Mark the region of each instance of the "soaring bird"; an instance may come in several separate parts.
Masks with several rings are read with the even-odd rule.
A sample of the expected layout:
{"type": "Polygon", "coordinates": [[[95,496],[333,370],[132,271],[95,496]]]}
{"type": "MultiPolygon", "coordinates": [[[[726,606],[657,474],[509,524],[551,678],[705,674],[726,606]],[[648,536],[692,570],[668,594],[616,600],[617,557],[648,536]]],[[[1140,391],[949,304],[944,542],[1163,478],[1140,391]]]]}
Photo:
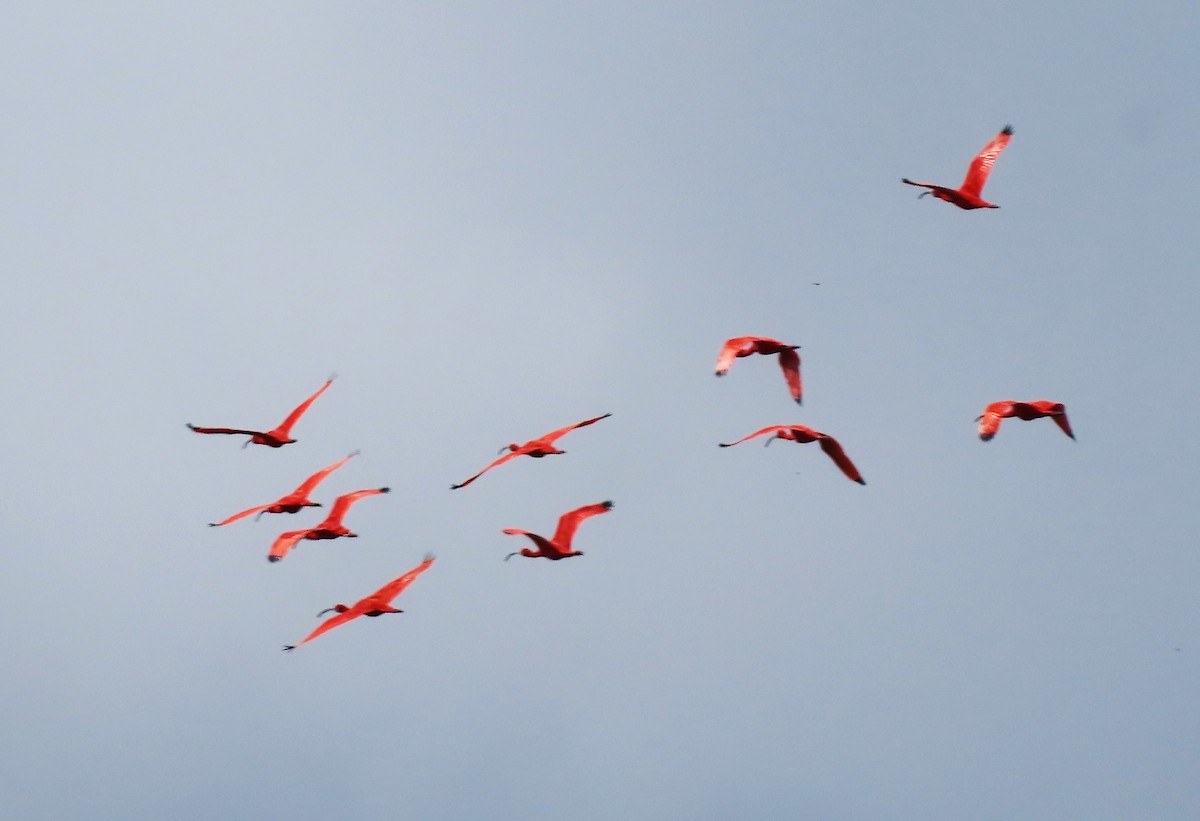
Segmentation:
{"type": "Polygon", "coordinates": [[[269,552],[268,559],[272,563],[282,559],[292,547],[302,540],[324,540],[342,537],[357,538],[358,534],[352,532],[342,524],[342,520],[351,505],[361,498],[391,492],[390,488],[364,489],[337,497],[327,518],[316,526],[311,528],[283,533],[274,542],[269,552]]]}
{"type": "Polygon", "coordinates": [[[430,567],[435,557],[428,553],[423,562],[400,577],[386,584],[378,590],[349,607],[340,603],[324,610],[317,614],[318,618],[329,612],[336,612],[336,615],[323,622],[306,637],[295,645],[286,645],[282,648],[288,652],[326,632],[361,615],[376,617],[386,613],[402,613],[403,611],[391,606],[391,602],[419,575],[430,567]]]}
{"type": "Polygon", "coordinates": [[[479,478],[482,474],[495,467],[521,455],[526,455],[536,458],[540,458],[547,455],[562,454],[566,452],[553,445],[555,441],[572,430],[593,424],[612,415],[607,413],[604,415],[561,428],[529,441],[522,445],[514,443],[507,445],[499,451],[505,454],[494,461],[476,474],[461,483],[452,485],[450,489],[458,489],[464,487],[479,478]]]}
{"type": "Polygon", "coordinates": [[[763,337],[739,337],[726,340],[717,358],[715,374],[719,377],[724,375],[730,368],[736,358],[749,356],[756,353],[765,355],[778,354],[780,366],[792,397],[798,405],[802,403],[802,390],[800,370],[800,358],[796,351],[800,346],[796,345],[788,345],[775,339],[763,337]]]}
{"type": "Polygon", "coordinates": [[[505,561],[518,554],[531,558],[542,557],[552,560],[559,560],[567,557],[584,555],[582,551],[576,551],[571,548],[572,539],[581,522],[590,517],[608,512],[613,508],[613,501],[605,501],[600,503],[584,506],[563,514],[560,518],[554,536],[548,540],[541,536],[525,530],[509,528],[501,532],[511,535],[525,535],[534,542],[538,550],[523,548],[519,551],[506,555],[505,561]]]}
{"type": "Polygon", "coordinates": [[[979,422],[978,434],[981,440],[990,441],[998,431],[1002,418],[1015,417],[1026,421],[1049,416],[1067,436],[1074,440],[1075,438],[1066,415],[1064,404],[1045,400],[1038,400],[1029,402],[1009,401],[994,402],[986,406],[983,414],[975,420],[979,422]]]}
{"type": "Polygon", "coordinates": [[[965,210],[984,208],[999,208],[1000,206],[989,203],[981,198],[982,189],[997,158],[1010,141],[1013,130],[1011,125],[1006,125],[971,162],[966,176],[960,188],[954,189],[923,182],[915,182],[903,177],[902,183],[930,189],[921,194],[918,198],[931,194],[936,198],[949,202],[965,210]]]}
{"type": "Polygon", "coordinates": [[[216,523],[208,523],[211,528],[225,525],[247,516],[257,513],[256,519],[264,513],[295,513],[304,507],[321,507],[321,503],[312,502],[308,496],[320,482],[360,452],[356,450],[341,460],[315,473],[309,477],[296,489],[274,502],[244,510],[216,523]]]}
{"type": "Polygon", "coordinates": [[[201,427],[188,423],[187,427],[199,434],[239,434],[248,435],[252,437],[243,444],[243,448],[250,444],[264,445],[275,448],[298,441],[290,437],[290,430],[299,418],[309,407],[332,383],[335,377],[331,376],[323,386],[291,412],[285,420],[276,428],[266,432],[242,429],[201,427]]]}
{"type": "Polygon", "coordinates": [[[790,440],[800,443],[818,442],[820,447],[834,462],[849,479],[862,485],[866,484],[858,470],[846,454],[838,441],[826,434],[801,425],[777,425],[764,428],[730,443],[719,444],[723,449],[765,434],[774,434],[764,442],[768,446],[776,439],[790,440]]]}

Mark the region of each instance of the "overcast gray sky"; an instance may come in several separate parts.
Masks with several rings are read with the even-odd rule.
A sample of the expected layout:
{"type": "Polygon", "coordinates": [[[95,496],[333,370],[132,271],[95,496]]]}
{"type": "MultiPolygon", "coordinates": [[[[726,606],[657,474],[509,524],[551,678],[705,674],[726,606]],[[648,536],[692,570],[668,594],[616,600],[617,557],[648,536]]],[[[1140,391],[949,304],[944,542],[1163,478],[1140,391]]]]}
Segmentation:
{"type": "Polygon", "coordinates": [[[0,803],[13,818],[212,819],[1192,819],[1200,817],[1200,558],[1196,506],[1198,176],[1200,9],[1193,3],[1014,3],[671,3],[7,4],[0,10],[5,308],[0,334],[5,628],[0,631],[0,803]],[[363,453],[320,487],[316,498],[387,484],[396,492],[359,503],[346,520],[361,539],[305,543],[275,566],[264,558],[277,533],[316,523],[318,510],[207,529],[205,523],[277,497],[356,447],[363,453]],[[902,176],[957,186],[971,157],[1007,122],[1016,129],[984,192],[1001,210],[965,212],[899,184],[902,176]],[[397,601],[404,615],[355,620],[286,655],[334,602],[352,602],[416,565],[427,551],[439,558],[397,601]],[[792,404],[773,360],[742,358],[722,381],[711,374],[722,340],[746,334],[802,345],[805,406],[792,404]],[[608,498],[616,509],[582,524],[572,561],[500,560],[526,542],[499,532],[509,526],[550,534],[561,512],[608,498]],[[849,483],[814,445],[715,447],[764,426],[796,421],[837,436],[869,484],[849,483]],[[183,423],[273,427],[332,372],[340,374],[279,451],[187,432],[183,423]],[[1065,401],[1078,442],[1045,421],[1006,421],[994,442],[978,441],[973,418],[1000,398],[1065,401]],[[451,493],[499,448],[608,411],[614,416],[562,439],[564,457],[516,460],[451,493]]]}

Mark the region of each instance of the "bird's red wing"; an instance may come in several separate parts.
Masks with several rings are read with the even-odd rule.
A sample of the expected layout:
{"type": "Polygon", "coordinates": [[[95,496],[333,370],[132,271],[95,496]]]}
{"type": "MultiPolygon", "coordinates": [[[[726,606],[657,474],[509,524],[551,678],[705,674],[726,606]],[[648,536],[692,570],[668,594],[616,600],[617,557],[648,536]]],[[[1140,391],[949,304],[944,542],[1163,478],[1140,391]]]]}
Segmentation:
{"type": "Polygon", "coordinates": [[[290,646],[285,649],[293,649],[315,638],[324,633],[361,615],[364,611],[359,609],[357,604],[344,612],[338,613],[324,621],[305,638],[295,645],[290,646]]]}
{"type": "Polygon", "coordinates": [[[722,375],[727,372],[732,365],[737,356],[738,351],[756,339],[752,337],[740,337],[727,340],[720,351],[716,362],[715,371],[717,375],[722,375]]]}
{"type": "Polygon", "coordinates": [[[541,553],[546,554],[554,553],[559,554],[565,552],[542,536],[526,530],[513,528],[502,529],[503,533],[510,535],[523,535],[530,539],[538,548],[541,553]]]}
{"type": "Polygon", "coordinates": [[[201,427],[188,424],[188,427],[193,431],[200,434],[236,434],[255,436],[260,436],[265,435],[263,432],[250,430],[226,428],[205,427],[201,427]]]}
{"type": "Polygon", "coordinates": [[[374,599],[381,602],[389,603],[401,593],[408,585],[433,564],[434,556],[429,556],[420,564],[400,577],[386,584],[368,598],[374,599]]]}
{"type": "Polygon", "coordinates": [[[584,506],[564,514],[560,518],[554,536],[550,539],[551,543],[563,552],[569,551],[572,539],[581,522],[590,517],[608,512],[614,506],[610,500],[605,502],[584,506]]]}
{"type": "Polygon", "coordinates": [[[474,475],[463,482],[456,485],[452,485],[452,489],[456,489],[467,486],[489,470],[518,456],[524,454],[524,451],[519,450],[517,451],[511,451],[503,455],[474,475]]]}
{"type": "Polygon", "coordinates": [[[719,447],[730,447],[753,438],[770,433],[774,433],[780,430],[789,429],[793,426],[785,425],[774,425],[762,429],[741,438],[733,442],[720,444],[719,447]]]}
{"type": "Polygon", "coordinates": [[[233,515],[217,523],[210,523],[210,526],[223,526],[250,515],[269,508],[271,504],[266,504],[247,509],[233,515]]]}
{"type": "Polygon", "coordinates": [[[785,349],[779,353],[779,363],[792,397],[799,405],[802,401],[802,387],[800,369],[800,357],[795,349],[785,349]]]}
{"type": "Polygon", "coordinates": [[[866,485],[857,468],[845,453],[839,442],[835,439],[827,435],[823,435],[818,438],[820,447],[834,462],[848,478],[860,484],[866,485]]]}
{"type": "Polygon", "coordinates": [[[1004,417],[1011,415],[1014,403],[1010,401],[989,403],[979,421],[978,436],[985,441],[989,440],[995,436],[1004,417]]]}
{"type": "Polygon", "coordinates": [[[351,505],[360,499],[370,496],[390,492],[390,488],[365,489],[343,495],[336,498],[329,515],[323,524],[339,524],[351,505]]]}
{"type": "Polygon", "coordinates": [[[282,559],[290,550],[294,546],[308,534],[312,529],[306,529],[302,530],[294,531],[284,533],[277,537],[270,550],[268,556],[268,560],[272,562],[276,562],[282,559]]]}
{"type": "Polygon", "coordinates": [[[355,451],[339,461],[315,473],[309,477],[298,487],[290,495],[300,498],[306,498],[313,489],[331,473],[339,468],[360,452],[355,451]]]}
{"type": "Polygon", "coordinates": [[[325,383],[311,396],[294,409],[274,432],[282,438],[287,438],[290,434],[290,429],[300,417],[309,407],[333,382],[331,378],[325,383]]]}
{"type": "Polygon", "coordinates": [[[998,157],[1008,144],[1012,135],[1012,126],[1006,126],[972,161],[960,190],[964,194],[973,197],[979,198],[990,172],[998,157]]]}
{"type": "Polygon", "coordinates": [[[1065,412],[1062,413],[1050,415],[1053,420],[1063,432],[1071,438],[1075,439],[1073,432],[1071,428],[1065,412]]]}
{"type": "Polygon", "coordinates": [[[545,435],[536,440],[545,443],[552,443],[557,439],[573,430],[589,425],[611,416],[611,412],[604,415],[561,428],[545,435]]]}

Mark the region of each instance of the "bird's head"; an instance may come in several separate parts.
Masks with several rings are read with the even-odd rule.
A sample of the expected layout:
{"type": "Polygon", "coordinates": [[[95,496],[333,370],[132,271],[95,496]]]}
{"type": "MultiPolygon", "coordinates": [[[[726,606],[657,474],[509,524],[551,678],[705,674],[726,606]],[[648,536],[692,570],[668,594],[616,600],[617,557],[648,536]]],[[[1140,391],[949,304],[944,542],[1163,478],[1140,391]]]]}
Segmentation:
{"type": "Polygon", "coordinates": [[[330,612],[343,613],[349,610],[349,607],[343,604],[339,603],[318,613],[317,616],[319,618],[330,612]]]}

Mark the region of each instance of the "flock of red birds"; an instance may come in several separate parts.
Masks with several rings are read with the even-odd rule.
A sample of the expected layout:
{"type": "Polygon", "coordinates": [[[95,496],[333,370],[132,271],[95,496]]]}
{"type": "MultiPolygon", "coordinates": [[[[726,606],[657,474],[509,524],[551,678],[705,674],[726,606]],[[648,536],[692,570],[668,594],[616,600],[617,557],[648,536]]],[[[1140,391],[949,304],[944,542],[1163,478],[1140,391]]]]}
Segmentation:
{"type": "MultiPolygon", "coordinates": [[[[340,603],[317,614],[336,613],[296,644],[283,647],[287,652],[359,616],[376,617],[386,613],[401,613],[392,603],[404,589],[431,566],[435,558],[428,554],[419,565],[350,606],[340,603]]],[[[981,199],[982,190],[995,161],[1010,141],[1013,130],[1007,125],[972,161],[962,185],[957,189],[903,179],[904,183],[929,189],[924,192],[966,210],[1000,207],[981,199]]],[[[736,359],[756,354],[776,355],[790,395],[797,404],[802,404],[799,346],[764,337],[738,337],[726,340],[717,357],[715,374],[724,377],[736,359]]],[[[523,548],[504,557],[506,561],[515,555],[555,560],[584,555],[571,545],[582,521],[613,509],[611,500],[579,507],[560,516],[554,535],[548,538],[526,530],[506,527],[502,533],[527,536],[537,549],[523,548]]],[[[387,487],[362,489],[336,497],[326,518],[313,527],[281,533],[268,550],[269,562],[281,561],[300,541],[358,537],[342,522],[352,505],[362,499],[391,492],[387,487]]],[[[1068,437],[1075,439],[1062,403],[1044,400],[1024,401],[991,402],[977,419],[979,439],[989,442],[998,432],[1002,419],[1013,417],[1026,421],[1049,416],[1068,437]]],[[[730,447],[764,435],[768,446],[777,438],[807,444],[815,441],[847,478],[865,486],[866,482],[841,445],[834,437],[796,423],[765,427],[719,447],[730,447]]],[[[250,507],[209,526],[221,527],[254,514],[256,519],[265,513],[296,513],[304,508],[323,506],[309,497],[321,482],[357,455],[357,451],[307,477],[296,489],[273,502],[250,507]]],[[[501,456],[451,489],[466,487],[494,468],[522,455],[535,458],[566,453],[554,444],[569,432],[595,424],[611,415],[607,413],[550,432],[520,445],[513,443],[501,448],[501,456]]],[[[294,409],[279,426],[269,431],[188,425],[197,434],[231,434],[251,437],[242,446],[256,444],[276,448],[296,442],[289,433],[298,420],[333,381],[332,375],[319,389],[294,409]]]]}

